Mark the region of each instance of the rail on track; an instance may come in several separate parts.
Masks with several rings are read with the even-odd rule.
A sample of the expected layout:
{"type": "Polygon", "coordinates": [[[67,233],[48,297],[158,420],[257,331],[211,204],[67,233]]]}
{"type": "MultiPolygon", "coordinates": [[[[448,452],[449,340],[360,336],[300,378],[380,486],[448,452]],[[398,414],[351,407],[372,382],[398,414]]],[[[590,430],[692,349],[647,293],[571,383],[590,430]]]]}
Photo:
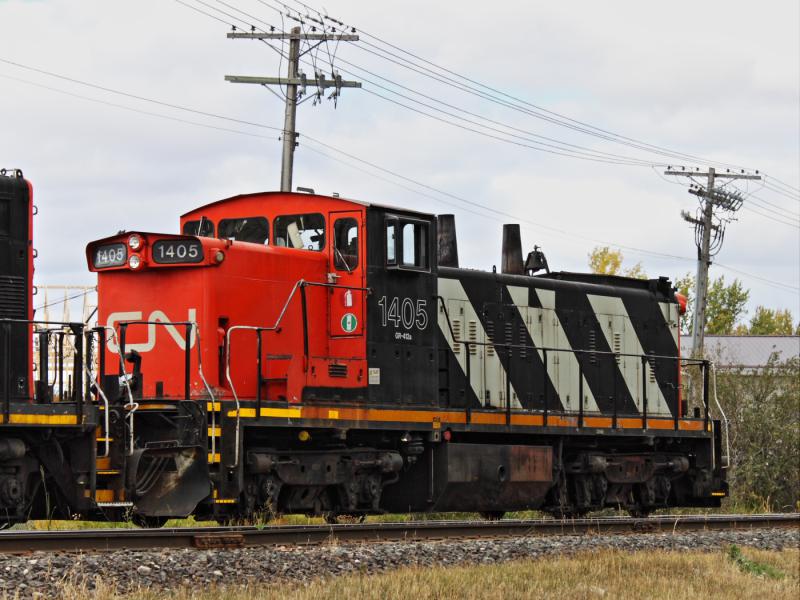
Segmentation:
{"type": "Polygon", "coordinates": [[[58,552],[128,550],[132,549],[145,550],[172,548],[236,548],[252,546],[299,545],[321,544],[332,541],[348,542],[416,541],[461,538],[494,538],[545,535],[561,535],[692,531],[703,530],[734,530],[800,526],[800,513],[785,514],[660,516],[645,518],[608,517],[562,520],[433,521],[298,526],[169,528],[157,529],[114,529],[39,531],[13,530],[0,533],[0,554],[14,554],[41,551],[58,552]]]}

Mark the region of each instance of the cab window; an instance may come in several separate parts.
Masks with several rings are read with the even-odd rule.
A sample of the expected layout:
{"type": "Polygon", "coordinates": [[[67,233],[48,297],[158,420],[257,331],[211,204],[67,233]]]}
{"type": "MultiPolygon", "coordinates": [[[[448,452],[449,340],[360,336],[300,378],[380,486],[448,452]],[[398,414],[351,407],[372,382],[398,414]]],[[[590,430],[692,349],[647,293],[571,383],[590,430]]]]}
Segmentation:
{"type": "Polygon", "coordinates": [[[386,268],[419,271],[430,271],[429,242],[429,222],[401,217],[390,216],[386,221],[385,239],[386,243],[386,268]]]}
{"type": "Polygon", "coordinates": [[[401,261],[401,266],[407,268],[425,270],[429,269],[428,244],[428,224],[423,222],[401,222],[402,228],[400,233],[402,250],[401,261]]]}
{"type": "Polygon", "coordinates": [[[325,247],[325,220],[322,214],[316,213],[287,215],[277,217],[274,222],[274,245],[278,246],[316,251],[322,251],[325,247]]]}
{"type": "Polygon", "coordinates": [[[214,223],[205,217],[201,217],[201,219],[199,220],[188,221],[184,223],[183,230],[183,235],[189,235],[207,237],[214,237],[214,223]]]}
{"type": "Polygon", "coordinates": [[[396,257],[396,233],[397,222],[393,220],[386,222],[386,264],[389,266],[394,266],[397,264],[396,257]]]}
{"type": "Polygon", "coordinates": [[[344,218],[336,221],[334,228],[334,262],[336,269],[351,272],[358,266],[358,223],[356,219],[352,218],[344,218]]]}
{"type": "Polygon", "coordinates": [[[224,219],[220,220],[218,224],[218,237],[224,239],[228,239],[258,244],[267,244],[269,236],[269,227],[268,220],[263,217],[242,217],[244,218],[224,219]]]}

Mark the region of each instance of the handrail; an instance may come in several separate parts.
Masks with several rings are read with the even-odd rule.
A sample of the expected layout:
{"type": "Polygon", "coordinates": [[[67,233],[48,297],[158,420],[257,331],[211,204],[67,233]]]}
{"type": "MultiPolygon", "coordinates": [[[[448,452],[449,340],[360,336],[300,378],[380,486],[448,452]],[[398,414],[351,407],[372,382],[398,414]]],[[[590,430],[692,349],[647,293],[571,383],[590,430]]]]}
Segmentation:
{"type": "MultiPolygon", "coordinates": [[[[202,363],[202,345],[199,324],[195,321],[152,321],[136,320],[132,321],[121,321],[116,324],[120,327],[120,340],[118,344],[120,360],[121,373],[124,377],[128,391],[132,409],[129,413],[130,421],[130,439],[131,455],[133,451],[133,421],[132,416],[139,405],[133,401],[131,390],[124,364],[125,334],[128,326],[135,325],[182,326],[186,327],[184,386],[184,397],[187,401],[191,399],[190,381],[191,363],[191,350],[192,336],[194,335],[196,339],[198,367],[198,373],[212,404],[212,430],[216,431],[216,416],[213,408],[216,400],[213,392],[204,374],[202,363]]],[[[212,434],[212,457],[216,452],[216,439],[212,434]]]]}
{"type": "Polygon", "coordinates": [[[729,422],[717,398],[717,390],[716,367],[713,361],[710,363],[712,372],[714,389],[714,400],[722,418],[722,421],[724,425],[725,435],[725,444],[726,448],[725,461],[721,466],[721,468],[730,468],[730,451],[729,428],[729,422]]]}
{"type": "Polygon", "coordinates": [[[98,329],[111,332],[111,337],[117,346],[119,351],[118,353],[120,365],[120,372],[123,381],[126,388],[129,402],[122,407],[129,410],[127,416],[129,423],[129,450],[127,453],[128,456],[132,456],[134,451],[134,414],[140,405],[134,401],[132,391],[125,366],[124,355],[124,349],[118,337],[114,328],[107,326],[99,326],[98,329]]]}
{"type": "MultiPolygon", "coordinates": [[[[543,391],[544,399],[544,412],[546,422],[548,411],[547,377],[549,373],[547,358],[547,352],[568,352],[574,355],[589,355],[605,357],[629,357],[641,359],[643,365],[642,376],[643,408],[643,428],[647,429],[647,398],[646,394],[647,380],[645,373],[648,366],[652,369],[652,360],[664,360],[675,361],[679,367],[695,365],[700,367],[704,374],[704,384],[703,401],[705,409],[705,415],[704,419],[707,427],[709,418],[708,368],[714,365],[707,360],[683,357],[652,354],[640,354],[598,350],[572,349],[494,342],[482,342],[475,340],[465,340],[456,338],[443,296],[436,295],[443,310],[453,344],[464,345],[467,370],[466,374],[468,386],[472,385],[471,375],[470,346],[489,346],[509,350],[539,351],[544,361],[545,383],[543,391]]],[[[581,391],[579,399],[579,422],[582,426],[583,416],[583,399],[581,391]]],[[[675,427],[677,430],[680,414],[680,402],[676,407],[675,427]]],[[[579,389],[582,389],[583,372],[579,360],[579,389]]],[[[616,427],[617,414],[616,416],[617,399],[615,390],[614,399],[614,422],[616,427]]],[[[506,401],[510,404],[510,398],[506,401]]],[[[616,387],[616,377],[614,383],[616,387]]]]}
{"type": "MultiPolygon", "coordinates": [[[[58,338],[56,352],[57,369],[54,375],[59,386],[60,398],[64,399],[65,386],[64,381],[64,361],[63,342],[65,336],[80,337],[80,342],[72,343],[74,351],[71,376],[75,376],[69,388],[70,400],[75,402],[77,415],[82,414],[83,392],[83,381],[81,373],[83,366],[83,347],[82,343],[85,324],[78,322],[66,322],[32,319],[0,318],[0,341],[3,345],[2,361],[3,387],[0,391],[3,404],[3,413],[7,419],[10,413],[11,393],[11,366],[9,358],[11,354],[11,325],[24,325],[31,328],[31,333],[35,335],[44,335],[47,341],[52,337],[58,338]],[[36,327],[39,325],[49,325],[53,327],[36,327]]],[[[49,386],[49,369],[43,369],[30,385],[34,385],[39,382],[43,382],[45,386],[49,386]]],[[[33,396],[38,397],[35,391],[33,396]]]]}
{"type": "Polygon", "coordinates": [[[230,369],[231,345],[231,335],[234,331],[247,330],[256,332],[258,343],[258,356],[257,360],[258,370],[257,392],[259,400],[258,411],[260,411],[261,378],[262,374],[261,361],[262,350],[261,341],[261,333],[267,331],[280,332],[280,326],[291,302],[299,288],[301,292],[303,307],[303,329],[304,357],[308,356],[308,347],[306,315],[306,304],[304,291],[306,287],[322,287],[334,289],[345,289],[363,291],[371,293],[371,288],[314,282],[310,282],[300,278],[292,287],[274,324],[270,326],[235,325],[228,328],[225,334],[225,356],[226,378],[235,402],[236,412],[236,418],[234,463],[231,468],[237,467],[239,462],[240,418],[240,400],[232,380],[230,369]]]}

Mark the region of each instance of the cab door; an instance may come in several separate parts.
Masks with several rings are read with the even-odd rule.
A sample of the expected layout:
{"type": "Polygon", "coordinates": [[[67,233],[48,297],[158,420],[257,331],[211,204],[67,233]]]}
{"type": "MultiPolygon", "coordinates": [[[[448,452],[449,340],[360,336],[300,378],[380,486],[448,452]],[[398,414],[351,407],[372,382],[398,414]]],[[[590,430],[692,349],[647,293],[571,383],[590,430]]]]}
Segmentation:
{"type": "Polygon", "coordinates": [[[363,236],[363,215],[356,211],[329,212],[329,221],[332,233],[329,237],[329,265],[330,279],[336,286],[329,289],[329,333],[333,343],[337,338],[343,340],[363,337],[364,329],[364,281],[365,246],[363,236]]]}

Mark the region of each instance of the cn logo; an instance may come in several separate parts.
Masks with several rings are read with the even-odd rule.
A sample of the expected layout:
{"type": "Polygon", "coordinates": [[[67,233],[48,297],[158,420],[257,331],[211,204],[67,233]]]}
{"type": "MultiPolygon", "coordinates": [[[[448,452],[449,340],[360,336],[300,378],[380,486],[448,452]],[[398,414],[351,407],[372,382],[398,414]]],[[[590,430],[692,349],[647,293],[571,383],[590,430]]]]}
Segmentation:
{"type": "MultiPolygon", "coordinates": [[[[126,352],[132,350],[142,353],[150,351],[155,347],[158,329],[165,330],[175,342],[180,349],[184,349],[186,341],[184,336],[186,331],[185,327],[168,324],[159,325],[155,323],[169,323],[173,320],[168,318],[162,310],[154,310],[149,315],[147,319],[143,319],[143,311],[115,312],[110,314],[107,320],[107,327],[114,329],[117,323],[129,321],[139,321],[146,320],[151,323],[144,325],[131,325],[128,331],[147,327],[147,341],[143,343],[130,343],[126,342],[125,347],[126,352]]],[[[107,343],[108,349],[114,353],[120,353],[116,338],[110,338],[107,343]]],[[[186,321],[197,323],[196,308],[189,308],[186,321]]],[[[194,347],[196,335],[195,327],[192,327],[191,332],[190,347],[194,347]]]]}

